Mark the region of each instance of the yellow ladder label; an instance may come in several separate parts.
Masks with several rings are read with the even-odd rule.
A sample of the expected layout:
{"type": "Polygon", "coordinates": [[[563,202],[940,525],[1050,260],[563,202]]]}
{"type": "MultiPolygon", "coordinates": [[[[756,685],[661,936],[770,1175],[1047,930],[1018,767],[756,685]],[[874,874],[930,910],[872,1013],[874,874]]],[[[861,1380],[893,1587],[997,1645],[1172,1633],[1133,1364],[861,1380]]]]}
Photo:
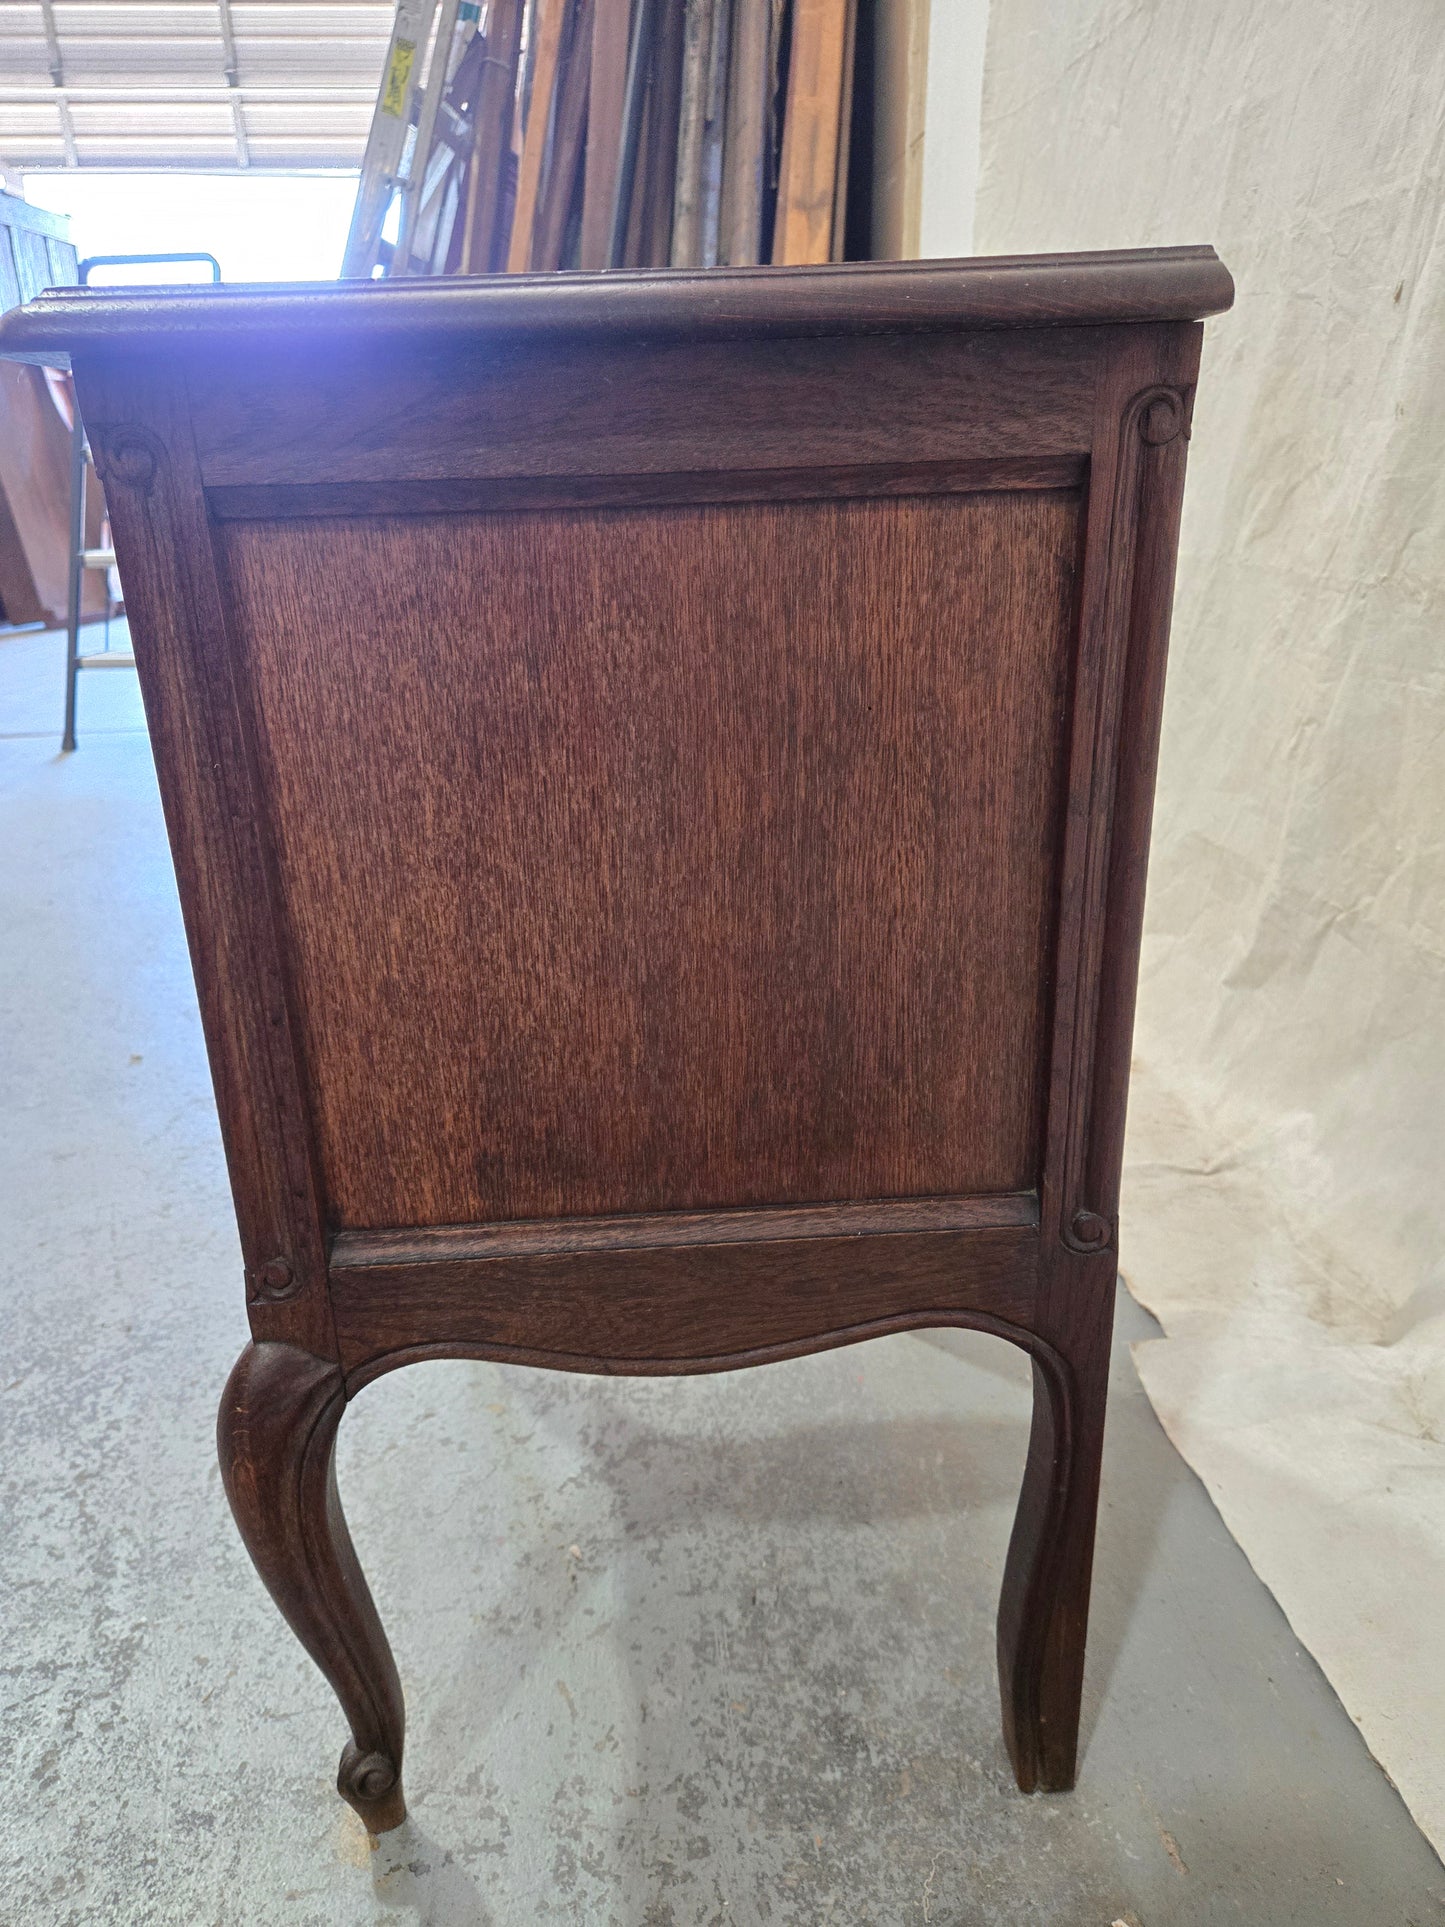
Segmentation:
{"type": "Polygon", "coordinates": [[[396,118],[402,118],[406,110],[409,82],[415,59],[416,49],[414,43],[404,40],[397,40],[392,50],[381,105],[382,112],[396,118]]]}

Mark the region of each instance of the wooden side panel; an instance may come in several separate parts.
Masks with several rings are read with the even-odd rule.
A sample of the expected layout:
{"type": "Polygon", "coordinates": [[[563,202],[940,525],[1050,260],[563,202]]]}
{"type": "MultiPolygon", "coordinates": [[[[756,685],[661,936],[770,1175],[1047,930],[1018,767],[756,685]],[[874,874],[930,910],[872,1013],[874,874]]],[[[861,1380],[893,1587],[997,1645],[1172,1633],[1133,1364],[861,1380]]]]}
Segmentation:
{"type": "Polygon", "coordinates": [[[721,504],[670,509],[245,521],[215,525],[259,730],[295,992],[329,1214],[343,1228],[1031,1189],[1038,1182],[1064,734],[1079,526],[1077,493],[1033,491],[834,502],[721,504]]]}
{"type": "MultiPolygon", "coordinates": [[[[144,356],[78,356],[82,400],[108,484],[247,1261],[254,1337],[227,1389],[219,1432],[228,1492],[260,1573],[340,1696],[353,1730],[338,1784],[373,1830],[401,1820],[402,1712],[396,1674],[341,1518],[331,1467],[336,1418],[359,1384],[412,1358],[462,1353],[601,1372],[712,1371],[926,1324],[975,1325],[1025,1346],[1035,1363],[1035,1416],[998,1619],[1006,1739],[1021,1788],[1073,1783],[1115,1280],[1117,1185],[1164,649],[1198,336],[1193,326],[1038,326],[1115,317],[1140,263],[1099,262],[828,277],[617,277],[371,296],[328,354],[304,297],[214,297],[269,319],[242,356],[164,334],[200,318],[162,297],[144,356]],[[905,337],[935,299],[959,326],[1029,321],[1007,339],[905,337]],[[857,302],[846,341],[786,338],[831,316],[857,302]],[[416,323],[415,354],[387,353],[389,315],[416,323]],[[531,347],[517,345],[513,301],[539,304],[531,347]],[[617,331],[618,303],[660,328],[617,331]]],[[[142,334],[121,303],[103,328],[142,334]]]]}

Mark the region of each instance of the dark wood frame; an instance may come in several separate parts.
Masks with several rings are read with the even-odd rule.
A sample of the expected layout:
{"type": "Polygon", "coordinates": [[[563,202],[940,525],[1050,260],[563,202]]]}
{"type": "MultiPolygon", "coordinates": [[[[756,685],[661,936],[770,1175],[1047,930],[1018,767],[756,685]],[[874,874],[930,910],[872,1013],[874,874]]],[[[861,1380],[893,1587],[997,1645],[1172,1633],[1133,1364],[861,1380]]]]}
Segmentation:
{"type": "Polygon", "coordinates": [[[253,1334],[222,1399],[219,1439],[227,1490],[248,1549],[280,1608],[337,1692],[351,1728],[338,1787],[374,1832],[401,1820],[402,1692],[337,1500],[332,1447],[345,1405],[370,1379],[419,1357],[470,1356],[610,1374],[721,1371],[923,1326],[973,1326],[1022,1346],[1034,1363],[1034,1425],[1001,1597],[998,1640],[1005,1738],[1022,1789],[1073,1784],[1116,1266],[1116,1215],[1149,824],[1185,454],[1203,317],[1229,306],[1231,281],[1208,248],[954,264],[408,283],[281,293],[111,291],[47,295],[0,326],[0,353],[71,355],[110,501],[235,1195],[253,1334]],[[231,635],[217,531],[236,518],[857,496],[1066,486],[1086,500],[1061,820],[1042,1170],[1028,1191],[513,1223],[338,1231],[327,1210],[301,1054],[255,720],[231,635]]]}

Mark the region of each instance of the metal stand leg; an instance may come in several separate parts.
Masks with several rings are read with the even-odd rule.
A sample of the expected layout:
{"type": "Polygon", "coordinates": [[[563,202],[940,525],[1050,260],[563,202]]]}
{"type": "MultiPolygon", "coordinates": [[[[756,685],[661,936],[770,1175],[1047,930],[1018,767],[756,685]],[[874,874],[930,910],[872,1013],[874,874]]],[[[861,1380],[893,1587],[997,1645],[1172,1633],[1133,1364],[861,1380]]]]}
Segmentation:
{"type": "Polygon", "coordinates": [[[82,555],[85,544],[85,478],[86,450],[85,435],[77,404],[72,396],[72,438],[69,571],[68,577],[67,648],[65,715],[62,752],[76,749],[76,707],[83,570],[82,555]]]}
{"type": "MultiPolygon", "coordinates": [[[[113,551],[86,548],[85,479],[89,453],[75,389],[72,381],[72,441],[65,720],[61,751],[70,752],[77,747],[76,720],[78,675],[82,668],[134,668],[134,653],[110,650],[110,626],[113,610],[109,587],[109,571],[116,564],[113,551]],[[100,654],[81,655],[79,638],[85,569],[106,571],[105,648],[100,654]]],[[[183,252],[179,253],[106,255],[87,258],[78,264],[79,285],[87,286],[92,269],[102,266],[141,265],[196,262],[208,264],[214,284],[221,281],[220,265],[210,253],[183,252]]]]}

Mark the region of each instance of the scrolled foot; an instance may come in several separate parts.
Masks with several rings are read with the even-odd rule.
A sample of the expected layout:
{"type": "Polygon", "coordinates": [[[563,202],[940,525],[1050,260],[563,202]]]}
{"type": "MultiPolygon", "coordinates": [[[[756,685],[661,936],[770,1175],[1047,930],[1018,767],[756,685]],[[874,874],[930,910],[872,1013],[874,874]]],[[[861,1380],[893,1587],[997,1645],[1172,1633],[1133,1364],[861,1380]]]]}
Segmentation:
{"type": "Polygon", "coordinates": [[[238,1360],[222,1400],[217,1434],[222,1471],[234,1515],[252,1559],[277,1605],[338,1696],[353,1736],[341,1760],[338,1789],[372,1833],[388,1832],[406,1817],[400,1777],[404,1739],[404,1709],[396,1669],[347,1530],[335,1483],[334,1450],[337,1427],[347,1399],[338,1366],[288,1344],[269,1342],[250,1345],[238,1360]]]}
{"type": "Polygon", "coordinates": [[[370,1834],[380,1834],[398,1827],[406,1817],[405,1799],[397,1766],[386,1754],[375,1751],[363,1753],[354,1742],[349,1742],[342,1753],[337,1781],[338,1792],[360,1816],[370,1834]]]}

